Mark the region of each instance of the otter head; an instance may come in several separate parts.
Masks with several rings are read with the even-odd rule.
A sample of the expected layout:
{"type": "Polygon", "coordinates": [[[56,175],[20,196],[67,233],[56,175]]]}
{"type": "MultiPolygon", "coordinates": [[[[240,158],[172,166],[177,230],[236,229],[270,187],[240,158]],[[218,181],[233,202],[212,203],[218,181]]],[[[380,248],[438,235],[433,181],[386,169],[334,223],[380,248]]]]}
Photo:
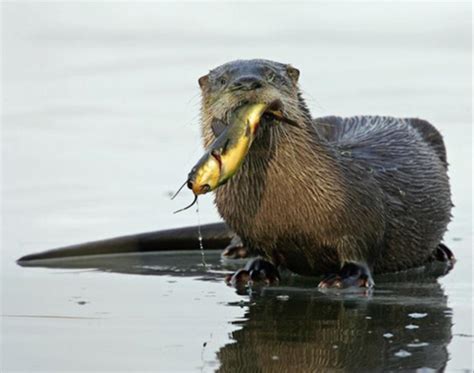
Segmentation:
{"type": "MultiPolygon", "coordinates": [[[[241,105],[257,103],[270,104],[277,102],[282,115],[289,120],[297,123],[310,116],[302,99],[298,87],[299,70],[289,65],[262,59],[255,59],[251,60],[239,60],[227,63],[212,70],[206,75],[198,79],[202,94],[202,106],[201,110],[202,120],[202,130],[205,147],[209,146],[216,137],[212,129],[212,122],[218,120],[225,123],[228,115],[241,105]]],[[[269,116],[261,121],[273,121],[275,117],[269,116]]]]}

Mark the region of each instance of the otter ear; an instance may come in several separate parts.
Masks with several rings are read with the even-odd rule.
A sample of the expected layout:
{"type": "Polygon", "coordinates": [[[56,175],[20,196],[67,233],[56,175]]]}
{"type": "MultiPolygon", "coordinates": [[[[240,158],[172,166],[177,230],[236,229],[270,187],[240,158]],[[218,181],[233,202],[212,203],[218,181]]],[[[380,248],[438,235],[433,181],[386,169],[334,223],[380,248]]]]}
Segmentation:
{"type": "Polygon", "coordinates": [[[201,89],[203,89],[207,86],[209,78],[209,75],[205,75],[201,77],[198,80],[199,85],[201,89]]]}
{"type": "Polygon", "coordinates": [[[293,82],[294,83],[296,84],[297,83],[299,78],[300,72],[297,68],[292,67],[291,65],[287,65],[287,73],[293,82]]]}

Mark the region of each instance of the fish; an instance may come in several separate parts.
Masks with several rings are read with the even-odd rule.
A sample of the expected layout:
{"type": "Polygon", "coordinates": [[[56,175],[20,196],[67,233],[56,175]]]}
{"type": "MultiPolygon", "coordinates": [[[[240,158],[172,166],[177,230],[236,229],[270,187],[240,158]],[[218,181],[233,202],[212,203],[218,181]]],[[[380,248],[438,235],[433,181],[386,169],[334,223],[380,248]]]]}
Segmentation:
{"type": "Polygon", "coordinates": [[[278,104],[253,103],[244,105],[238,108],[229,115],[228,124],[188,174],[187,184],[188,188],[192,190],[195,196],[207,193],[214,190],[228,181],[237,171],[244,160],[255,138],[260,121],[264,113],[268,111],[276,117],[281,117],[280,113],[276,110],[270,110],[278,104]]]}
{"type": "Polygon", "coordinates": [[[227,182],[236,173],[243,162],[254,140],[263,115],[268,115],[278,122],[285,123],[294,126],[299,126],[296,122],[284,116],[281,110],[282,104],[278,99],[270,103],[245,103],[229,114],[227,124],[223,120],[215,119],[216,125],[213,131],[217,137],[204,154],[190,171],[187,179],[171,199],[175,198],[185,186],[192,190],[194,198],[191,204],[174,212],[177,213],[188,209],[196,203],[199,195],[205,194],[216,189],[227,182]]]}

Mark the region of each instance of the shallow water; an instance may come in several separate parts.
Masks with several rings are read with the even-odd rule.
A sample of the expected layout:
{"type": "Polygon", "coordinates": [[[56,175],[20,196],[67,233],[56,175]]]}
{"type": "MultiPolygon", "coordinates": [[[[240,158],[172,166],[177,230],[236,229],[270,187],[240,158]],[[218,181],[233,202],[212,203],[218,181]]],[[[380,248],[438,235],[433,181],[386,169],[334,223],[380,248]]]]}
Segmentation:
{"type": "MultiPolygon", "coordinates": [[[[274,371],[283,369],[385,370],[446,367],[447,372],[472,369],[472,360],[471,79],[471,4],[340,4],[318,3],[310,5],[273,4],[241,5],[232,4],[70,3],[2,3],[2,85],[3,93],[2,138],[2,371],[42,371],[169,370],[274,371]],[[14,261],[27,253],[97,239],[198,223],[194,211],[173,215],[173,211],[187,204],[192,197],[184,192],[173,202],[169,197],[201,154],[198,126],[199,94],[196,79],[210,68],[233,58],[264,57],[292,63],[302,71],[301,84],[314,115],[380,114],[425,117],[439,128],[446,139],[455,207],[446,242],[459,259],[454,269],[445,277],[434,281],[426,272],[377,280],[375,292],[321,293],[315,289],[316,280],[287,276],[281,287],[256,290],[252,295],[240,295],[222,283],[223,273],[237,264],[221,264],[217,253],[206,252],[206,261],[215,272],[202,274],[200,253],[105,258],[103,264],[78,262],[75,268],[21,268],[14,261]]],[[[219,220],[208,195],[200,199],[201,223],[219,220]]]]}
{"type": "MultiPolygon", "coordinates": [[[[260,371],[302,370],[315,371],[349,367],[356,370],[427,368],[439,371],[445,367],[449,356],[447,347],[452,339],[452,326],[453,310],[447,305],[447,296],[436,279],[446,269],[442,263],[436,263],[428,268],[415,270],[402,274],[378,277],[376,290],[356,289],[318,291],[315,287],[315,280],[285,273],[281,286],[252,288],[250,295],[239,300],[225,301],[224,306],[244,311],[243,318],[231,321],[240,328],[232,332],[231,338],[237,342],[222,346],[217,353],[221,371],[260,371]]],[[[207,284],[222,284],[226,275],[239,268],[241,261],[221,261],[220,251],[205,251],[206,267],[202,262],[201,253],[196,251],[148,254],[109,255],[32,261],[25,265],[60,269],[95,270],[113,273],[175,277],[167,283],[172,284],[189,277],[207,284]]],[[[74,296],[70,301],[83,306],[90,301],[74,296]]],[[[209,291],[203,296],[223,300],[215,291],[209,291]]],[[[171,295],[173,287],[169,285],[167,291],[160,295],[165,299],[171,295]]],[[[201,303],[201,296],[186,300],[192,304],[201,303]]],[[[207,361],[203,361],[204,367],[211,367],[207,361]]],[[[247,290],[242,289],[242,294],[247,294],[247,290]]]]}

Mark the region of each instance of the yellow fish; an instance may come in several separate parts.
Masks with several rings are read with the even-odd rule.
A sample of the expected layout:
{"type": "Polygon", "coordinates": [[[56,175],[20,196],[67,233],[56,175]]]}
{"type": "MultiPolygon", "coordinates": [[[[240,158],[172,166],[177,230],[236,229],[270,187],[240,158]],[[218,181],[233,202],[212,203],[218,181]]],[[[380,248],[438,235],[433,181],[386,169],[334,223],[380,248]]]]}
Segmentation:
{"type": "Polygon", "coordinates": [[[257,103],[255,104],[248,104],[239,108],[231,114],[229,123],[224,130],[212,144],[204,155],[192,169],[188,176],[187,186],[197,195],[204,194],[215,189],[223,184],[235,174],[245,158],[255,137],[255,134],[262,116],[269,107],[269,104],[257,103]]]}

